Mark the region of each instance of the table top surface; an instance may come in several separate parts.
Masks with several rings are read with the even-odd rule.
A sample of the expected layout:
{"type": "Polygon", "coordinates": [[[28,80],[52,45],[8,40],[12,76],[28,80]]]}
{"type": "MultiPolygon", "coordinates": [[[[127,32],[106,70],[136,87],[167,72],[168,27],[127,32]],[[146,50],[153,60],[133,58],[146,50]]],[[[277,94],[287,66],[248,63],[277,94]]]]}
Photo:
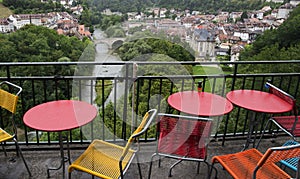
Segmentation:
{"type": "Polygon", "coordinates": [[[60,100],[48,102],[35,106],[27,111],[24,115],[23,120],[27,126],[37,130],[53,132],[56,131],[62,131],[77,128],[86,124],[92,121],[96,117],[97,113],[97,109],[92,105],[88,103],[83,101],[69,100],[60,100]]]}
{"type": "Polygon", "coordinates": [[[257,112],[271,113],[271,114],[288,112],[292,110],[293,106],[279,97],[273,94],[266,92],[255,90],[248,90],[244,89],[246,90],[235,90],[230,92],[226,94],[227,99],[237,106],[250,110],[257,112]]]}
{"type": "Polygon", "coordinates": [[[220,96],[219,95],[206,92],[188,91],[183,91],[181,92],[175,93],[169,96],[168,99],[168,104],[172,107],[182,112],[194,115],[203,116],[220,116],[229,113],[233,108],[233,107],[232,103],[225,98],[220,96]]]}

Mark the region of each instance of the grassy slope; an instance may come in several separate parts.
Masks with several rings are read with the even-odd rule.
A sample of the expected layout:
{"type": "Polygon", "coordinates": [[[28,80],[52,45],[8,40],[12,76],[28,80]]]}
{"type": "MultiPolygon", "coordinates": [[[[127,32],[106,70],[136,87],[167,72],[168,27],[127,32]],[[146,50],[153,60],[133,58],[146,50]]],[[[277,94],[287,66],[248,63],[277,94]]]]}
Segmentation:
{"type": "MultiPolygon", "coordinates": [[[[198,65],[193,67],[193,74],[196,75],[213,75],[226,74],[231,72],[229,72],[223,71],[223,70],[217,67],[208,66],[204,66],[198,65]]],[[[209,92],[213,89],[211,89],[211,84],[214,84],[213,79],[209,79],[210,82],[206,83],[204,91],[209,92]]],[[[224,79],[222,78],[218,78],[216,81],[216,86],[221,86],[223,85],[224,79]]]]}
{"type": "Polygon", "coordinates": [[[8,17],[9,15],[13,14],[11,10],[8,8],[2,5],[2,0],[0,0],[0,18],[8,17]]]}

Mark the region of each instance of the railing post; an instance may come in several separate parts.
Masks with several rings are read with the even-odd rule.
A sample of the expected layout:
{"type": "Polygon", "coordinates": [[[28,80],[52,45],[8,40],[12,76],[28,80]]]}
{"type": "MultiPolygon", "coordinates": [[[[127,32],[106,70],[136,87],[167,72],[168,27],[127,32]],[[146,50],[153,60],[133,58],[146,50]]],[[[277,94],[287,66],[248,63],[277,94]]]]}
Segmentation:
{"type": "MultiPolygon", "coordinates": [[[[234,90],[234,87],[236,79],[238,68],[238,63],[235,63],[234,66],[233,78],[232,81],[231,90],[234,90]]],[[[225,144],[226,132],[228,128],[228,123],[230,114],[228,114],[226,118],[226,120],[224,130],[222,142],[222,146],[226,145],[225,144]]]]}
{"type": "Polygon", "coordinates": [[[122,137],[125,141],[126,139],[126,130],[127,114],[127,103],[128,93],[129,77],[129,63],[126,63],[125,66],[125,81],[124,98],[123,114],[122,121],[123,119],[122,126],[122,137]]]}
{"type": "Polygon", "coordinates": [[[135,91],[136,89],[135,82],[137,75],[137,69],[138,67],[136,63],[133,63],[133,70],[132,74],[133,72],[132,77],[133,77],[132,86],[133,84],[132,91],[132,112],[131,127],[131,132],[132,134],[135,128],[135,114],[134,116],[135,110],[134,106],[135,100],[135,95],[136,95],[135,91]]]}
{"type": "Polygon", "coordinates": [[[8,81],[10,81],[10,70],[9,65],[6,65],[7,77],[8,81]]]}

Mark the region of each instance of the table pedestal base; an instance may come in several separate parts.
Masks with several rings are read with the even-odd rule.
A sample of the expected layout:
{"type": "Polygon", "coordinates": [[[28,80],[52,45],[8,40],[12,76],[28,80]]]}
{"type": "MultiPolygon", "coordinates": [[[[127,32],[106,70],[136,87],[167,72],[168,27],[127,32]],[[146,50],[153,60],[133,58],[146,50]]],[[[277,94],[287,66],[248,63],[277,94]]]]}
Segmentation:
{"type": "Polygon", "coordinates": [[[47,175],[49,179],[50,177],[50,170],[58,170],[62,168],[63,168],[63,178],[65,178],[65,162],[69,162],[70,165],[71,163],[70,159],[70,155],[69,146],[68,137],[66,137],[67,144],[68,156],[69,157],[65,157],[64,154],[63,141],[62,132],[59,132],[59,143],[60,149],[61,161],[60,165],[56,168],[48,167],[47,171],[47,175]]]}
{"type": "MultiPolygon", "coordinates": [[[[257,114],[258,116],[258,114],[263,115],[258,117],[263,118],[265,117],[265,114],[258,113],[253,111],[250,111],[251,114],[249,124],[249,128],[247,136],[246,142],[242,151],[243,151],[248,148],[251,143],[253,144],[253,148],[257,148],[256,142],[257,132],[256,128],[258,124],[257,114]]],[[[259,141],[258,142],[259,144],[259,141]]]]}

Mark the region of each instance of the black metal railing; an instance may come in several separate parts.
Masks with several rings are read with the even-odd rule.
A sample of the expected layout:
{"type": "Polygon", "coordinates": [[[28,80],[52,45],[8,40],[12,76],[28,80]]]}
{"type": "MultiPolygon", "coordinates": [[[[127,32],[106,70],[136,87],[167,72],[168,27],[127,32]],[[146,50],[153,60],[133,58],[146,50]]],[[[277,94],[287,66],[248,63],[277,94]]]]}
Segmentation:
{"type": "MultiPolygon", "coordinates": [[[[264,84],[269,79],[276,85],[291,94],[297,99],[299,98],[299,86],[300,70],[296,71],[300,61],[271,61],[249,62],[119,62],[103,63],[89,62],[25,63],[0,63],[0,81],[7,80],[20,85],[23,89],[20,100],[17,117],[19,130],[19,141],[28,146],[57,144],[57,137],[55,133],[36,131],[25,126],[22,121],[22,117],[28,109],[36,105],[47,101],[63,99],[74,99],[83,100],[96,105],[99,110],[99,114],[93,122],[79,129],[68,131],[70,142],[76,144],[86,143],[95,138],[100,138],[106,140],[118,141],[127,138],[144,112],[151,108],[156,108],[161,112],[175,112],[167,105],[166,100],[169,95],[177,91],[188,90],[194,90],[198,81],[203,81],[203,90],[225,96],[230,90],[239,89],[255,89],[265,91],[264,84]],[[216,72],[205,71],[204,75],[191,75],[191,71],[200,66],[214,66],[220,69],[216,72]],[[245,72],[245,69],[260,67],[280,69],[283,65],[296,67],[272,71],[260,71],[250,70],[245,72]],[[105,69],[113,66],[118,67],[118,73],[109,74],[110,71],[105,69]],[[100,73],[94,72],[100,69],[100,73]]],[[[218,130],[214,137],[224,140],[223,141],[246,137],[248,130],[248,111],[241,108],[235,107],[233,111],[223,117],[218,130]]],[[[269,114],[258,114],[261,119],[261,124],[257,127],[257,132],[261,132],[263,126],[269,114]]],[[[143,139],[150,142],[156,139],[150,129],[143,139]]],[[[1,127],[6,127],[1,117],[1,127]]]]}

